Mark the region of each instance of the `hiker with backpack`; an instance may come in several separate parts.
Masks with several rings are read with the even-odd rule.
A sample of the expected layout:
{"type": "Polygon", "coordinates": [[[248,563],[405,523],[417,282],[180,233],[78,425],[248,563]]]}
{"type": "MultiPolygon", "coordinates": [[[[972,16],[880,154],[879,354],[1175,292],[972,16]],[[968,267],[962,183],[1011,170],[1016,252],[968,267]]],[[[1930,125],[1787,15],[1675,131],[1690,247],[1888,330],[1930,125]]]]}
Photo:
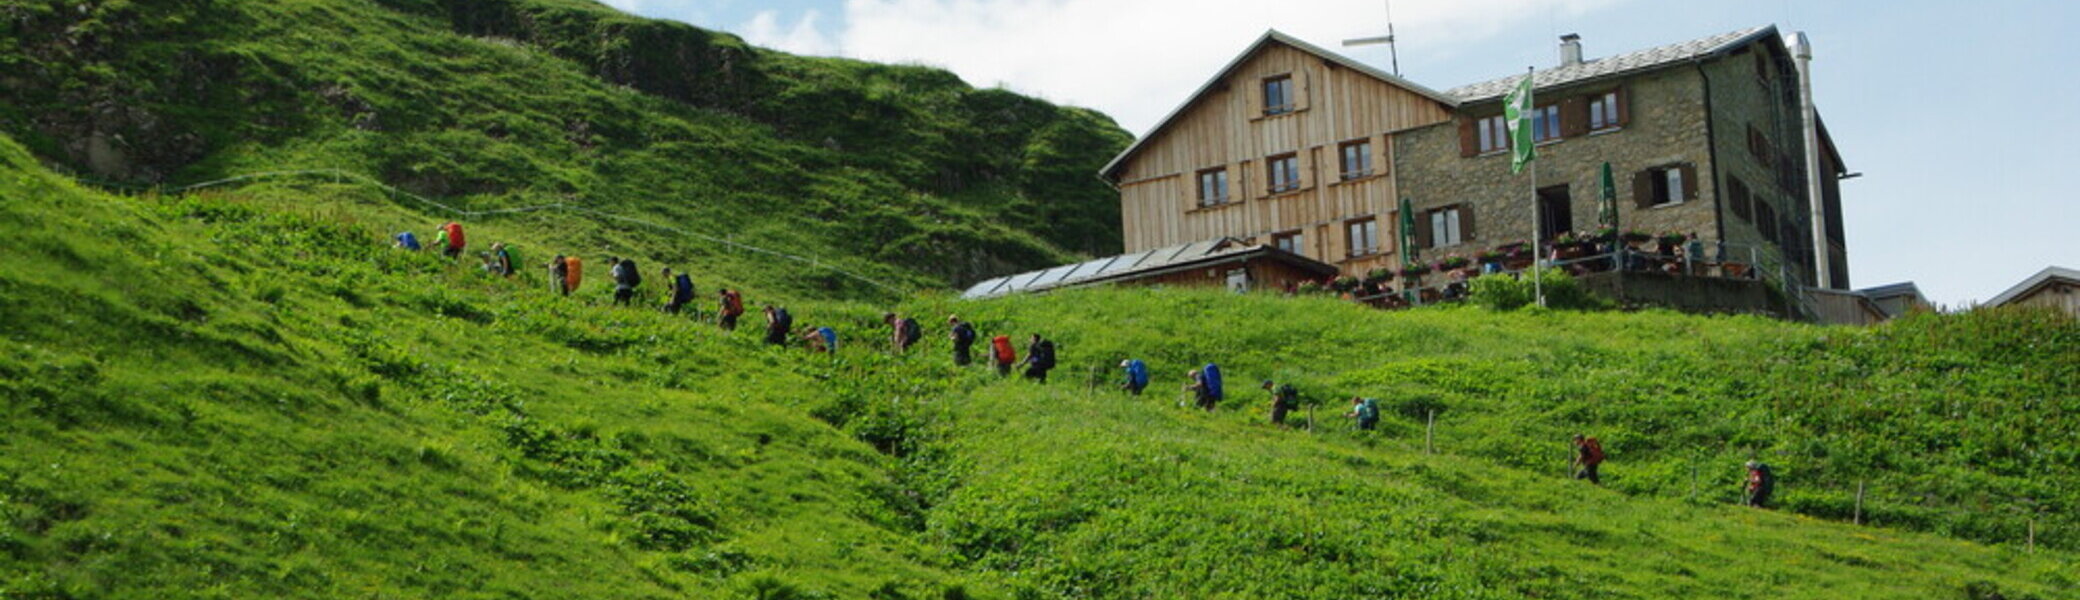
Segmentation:
{"type": "Polygon", "coordinates": [[[567,258],[562,255],[556,255],[546,266],[549,273],[550,284],[564,296],[568,296],[571,290],[570,280],[568,274],[569,264],[567,258]]]}
{"type": "Polygon", "coordinates": [[[667,281],[671,282],[670,296],[662,310],[668,314],[679,314],[684,306],[692,302],[695,296],[695,289],[689,273],[682,272],[675,275],[668,266],[661,269],[661,276],[667,281]]]}
{"type": "Polygon", "coordinates": [[[571,255],[564,258],[565,267],[564,294],[566,296],[577,291],[582,280],[582,259],[576,255],[571,255]]]}
{"type": "Polygon", "coordinates": [[[635,263],[631,259],[608,257],[612,266],[610,272],[616,284],[613,303],[618,306],[629,306],[634,294],[636,287],[640,285],[641,279],[635,263]]]}
{"type": "Polygon", "coordinates": [[[497,274],[510,278],[516,274],[515,261],[514,255],[504,242],[495,242],[492,247],[493,259],[497,266],[497,274]]]}
{"type": "Polygon", "coordinates": [[[736,290],[721,288],[718,293],[719,298],[718,315],[718,324],[724,331],[733,331],[739,318],[744,311],[740,293],[736,290]]]}
{"type": "Polygon", "coordinates": [[[788,334],[792,327],[792,318],[786,309],[767,304],[764,309],[768,324],[766,334],[765,343],[784,347],[787,342],[788,334]]]}
{"type": "Polygon", "coordinates": [[[1140,396],[1150,381],[1147,365],[1139,359],[1128,359],[1121,362],[1120,367],[1125,371],[1125,379],[1120,388],[1126,390],[1132,395],[1140,396]]]}
{"type": "Polygon", "coordinates": [[[1054,343],[1037,334],[1032,334],[1026,359],[1021,363],[1026,366],[1023,377],[1045,384],[1048,372],[1056,366],[1054,343]]]}
{"type": "Polygon", "coordinates": [[[883,321],[890,326],[892,348],[895,354],[905,354],[908,348],[916,343],[922,335],[921,327],[915,319],[906,317],[899,317],[895,312],[884,313],[883,321]]]}
{"type": "Polygon", "coordinates": [[[1008,376],[1012,366],[1017,361],[1016,352],[1008,336],[1000,335],[992,338],[991,342],[992,352],[991,356],[992,362],[1000,377],[1008,376]]]}
{"type": "Polygon", "coordinates": [[[1598,439],[1577,433],[1573,436],[1575,479],[1587,479],[1591,484],[1600,485],[1600,477],[1598,471],[1599,464],[1604,461],[1605,455],[1598,439]]]}
{"type": "Polygon", "coordinates": [[[971,353],[971,348],[978,335],[972,324],[962,321],[957,315],[949,317],[950,330],[949,335],[953,348],[953,361],[956,366],[967,366],[972,362],[971,353]]]}
{"type": "Polygon", "coordinates": [[[1380,417],[1380,413],[1376,400],[1371,398],[1353,397],[1353,409],[1343,416],[1356,419],[1357,428],[1362,431],[1368,431],[1375,430],[1380,417]]]}
{"type": "Polygon", "coordinates": [[[458,258],[462,253],[465,247],[465,239],[462,226],[454,222],[448,222],[439,226],[436,240],[436,244],[442,247],[443,256],[452,259],[458,258]]]}
{"type": "Polygon", "coordinates": [[[1758,461],[1751,460],[1744,463],[1747,473],[1744,486],[1743,505],[1758,508],[1769,508],[1769,503],[1774,490],[1775,481],[1774,476],[1769,466],[1758,461]]]}
{"type": "Polygon", "coordinates": [[[1188,371],[1190,382],[1186,384],[1185,389],[1194,393],[1196,407],[1210,412],[1215,410],[1223,395],[1220,371],[1215,363],[1209,363],[1202,367],[1188,371]]]}
{"type": "Polygon", "coordinates": [[[827,326],[807,329],[801,336],[810,350],[817,353],[835,353],[838,346],[837,334],[833,328],[827,326]]]}
{"type": "Polygon", "coordinates": [[[1289,383],[1275,386],[1272,380],[1263,380],[1261,388],[1272,393],[1272,401],[1270,409],[1270,423],[1279,427],[1286,427],[1286,418],[1289,412],[1300,408],[1300,394],[1296,387],[1289,383]]]}
{"type": "Polygon", "coordinates": [[[393,247],[415,252],[422,250],[422,247],[417,237],[413,232],[405,231],[394,235],[393,247]]]}

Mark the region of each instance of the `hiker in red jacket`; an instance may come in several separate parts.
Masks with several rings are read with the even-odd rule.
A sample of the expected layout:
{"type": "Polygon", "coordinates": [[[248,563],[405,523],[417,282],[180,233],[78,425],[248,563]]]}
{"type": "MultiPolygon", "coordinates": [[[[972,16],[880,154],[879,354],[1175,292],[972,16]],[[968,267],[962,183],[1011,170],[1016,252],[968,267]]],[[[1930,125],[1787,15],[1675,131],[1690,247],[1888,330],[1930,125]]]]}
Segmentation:
{"type": "Polygon", "coordinates": [[[1593,484],[1600,485],[1600,479],[1598,469],[1605,456],[1599,440],[1593,437],[1587,437],[1580,433],[1573,435],[1575,478],[1588,480],[1593,484]]]}

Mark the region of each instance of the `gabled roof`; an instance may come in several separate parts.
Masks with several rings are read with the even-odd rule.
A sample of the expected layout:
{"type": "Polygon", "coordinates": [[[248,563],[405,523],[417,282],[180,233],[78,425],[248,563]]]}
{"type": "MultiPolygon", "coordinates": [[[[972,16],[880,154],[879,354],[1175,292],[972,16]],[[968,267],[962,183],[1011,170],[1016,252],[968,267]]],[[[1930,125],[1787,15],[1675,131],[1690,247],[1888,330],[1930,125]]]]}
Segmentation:
{"type": "Polygon", "coordinates": [[[2055,266],[2050,266],[1989,300],[1985,305],[1992,306],[2000,306],[2017,299],[2055,279],[2060,279],[2080,285],[2080,270],[2055,266]]]}
{"type": "MultiPolygon", "coordinates": [[[[1658,47],[1585,61],[1581,64],[1536,70],[1533,74],[1534,89],[1564,86],[1609,78],[1614,78],[1677,65],[1730,52],[1761,39],[1778,37],[1777,29],[1770,25],[1756,27],[1658,47]]],[[[1521,73],[1455,88],[1445,92],[1461,104],[1497,99],[1505,95],[1523,79],[1521,73]]]]}
{"type": "Polygon", "coordinates": [[[1162,119],[1152,128],[1110,161],[1101,169],[1100,174],[1109,178],[1124,161],[1137,153],[1144,144],[1156,137],[1248,59],[1273,42],[1286,45],[1328,61],[1430,99],[1448,107],[1456,106],[1457,102],[1450,95],[1437,91],[1272,29],[1264,34],[1239,54],[1162,119]]]}
{"type": "Polygon", "coordinates": [[[1290,263],[1326,276],[1338,272],[1337,267],[1265,245],[1245,245],[1232,237],[1209,240],[1108,257],[991,279],[975,284],[962,293],[962,298],[970,299],[990,297],[1022,292],[1034,292],[1140,278],[1183,269],[1240,261],[1259,256],[1290,263]]]}

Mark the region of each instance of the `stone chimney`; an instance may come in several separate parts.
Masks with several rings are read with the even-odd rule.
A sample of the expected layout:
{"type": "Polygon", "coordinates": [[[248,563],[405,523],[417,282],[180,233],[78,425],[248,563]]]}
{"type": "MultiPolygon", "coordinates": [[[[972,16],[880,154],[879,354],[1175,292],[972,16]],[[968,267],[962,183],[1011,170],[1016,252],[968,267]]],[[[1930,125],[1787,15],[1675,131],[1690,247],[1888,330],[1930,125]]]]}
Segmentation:
{"type": "Polygon", "coordinates": [[[1583,63],[1583,54],[1579,35],[1571,33],[1560,37],[1560,67],[1566,67],[1578,65],[1583,63]]]}

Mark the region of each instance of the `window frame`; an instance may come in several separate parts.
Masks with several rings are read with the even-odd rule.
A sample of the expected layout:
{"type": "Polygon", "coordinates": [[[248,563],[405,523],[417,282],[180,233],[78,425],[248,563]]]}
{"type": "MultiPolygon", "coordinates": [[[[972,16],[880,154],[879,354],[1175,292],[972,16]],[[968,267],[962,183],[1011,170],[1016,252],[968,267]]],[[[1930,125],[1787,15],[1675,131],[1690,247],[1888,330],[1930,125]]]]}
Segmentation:
{"type": "Polygon", "coordinates": [[[1619,94],[1615,89],[1593,97],[1588,104],[1589,117],[1588,131],[1595,132],[1613,130],[1620,128],[1619,119],[1619,94]]]}
{"type": "Polygon", "coordinates": [[[1266,157],[1267,190],[1270,195],[1282,194],[1301,190],[1301,177],[1298,167],[1298,152],[1290,152],[1266,157]],[[1282,181],[1279,177],[1282,165],[1287,166],[1283,170],[1291,177],[1286,181],[1282,181]]]}
{"type": "Polygon", "coordinates": [[[1341,171],[1340,179],[1346,181],[1368,177],[1375,175],[1372,141],[1369,137],[1356,140],[1346,141],[1338,145],[1338,154],[1341,171]],[[1354,148],[1361,149],[1358,162],[1361,169],[1352,170],[1352,158],[1349,153],[1354,148]]]}
{"type": "Polygon", "coordinates": [[[1370,256],[1382,253],[1383,249],[1380,244],[1378,229],[1378,220],[1375,216],[1344,221],[1346,236],[1346,258],[1357,258],[1370,256]],[[1358,243],[1361,231],[1366,243],[1362,245],[1358,243]]]}
{"type": "Polygon", "coordinates": [[[1506,123],[1505,115],[1496,115],[1476,120],[1475,124],[1478,136],[1477,154],[1483,155],[1506,151],[1510,148],[1511,142],[1506,123]]]}
{"type": "Polygon", "coordinates": [[[1459,245],[1466,241],[1461,237],[1463,216],[1459,214],[1463,207],[1459,205],[1454,205],[1428,210],[1426,220],[1431,232],[1429,248],[1438,248],[1459,245]]]}
{"type": "Polygon", "coordinates": [[[1294,229],[1272,235],[1272,246],[1280,250],[1299,255],[1305,255],[1305,232],[1301,229],[1294,229]]]}
{"type": "Polygon", "coordinates": [[[1555,103],[1539,106],[1535,106],[1532,111],[1530,122],[1532,129],[1532,141],[1535,145],[1565,139],[1561,126],[1561,118],[1559,104],[1555,103]],[[1551,135],[1543,135],[1549,131],[1551,135]]]}
{"type": "Polygon", "coordinates": [[[1294,95],[1293,78],[1291,72],[1263,78],[1260,83],[1260,92],[1262,96],[1261,114],[1266,117],[1296,113],[1298,104],[1294,95]],[[1272,90],[1275,85],[1279,91],[1277,95],[1281,104],[1272,104],[1273,97],[1272,90]]]}
{"type": "Polygon", "coordinates": [[[1198,170],[1194,179],[1197,184],[1198,206],[1203,208],[1223,205],[1233,201],[1232,188],[1230,184],[1231,179],[1226,166],[1198,170]],[[1219,188],[1219,196],[1209,197],[1208,192],[1208,176],[1213,176],[1219,188]]]}
{"type": "Polygon", "coordinates": [[[1647,208],[1679,205],[1686,201],[1684,191],[1684,182],[1682,178],[1682,165],[1668,165],[1650,168],[1650,182],[1654,201],[1648,204],[1647,208]]]}

